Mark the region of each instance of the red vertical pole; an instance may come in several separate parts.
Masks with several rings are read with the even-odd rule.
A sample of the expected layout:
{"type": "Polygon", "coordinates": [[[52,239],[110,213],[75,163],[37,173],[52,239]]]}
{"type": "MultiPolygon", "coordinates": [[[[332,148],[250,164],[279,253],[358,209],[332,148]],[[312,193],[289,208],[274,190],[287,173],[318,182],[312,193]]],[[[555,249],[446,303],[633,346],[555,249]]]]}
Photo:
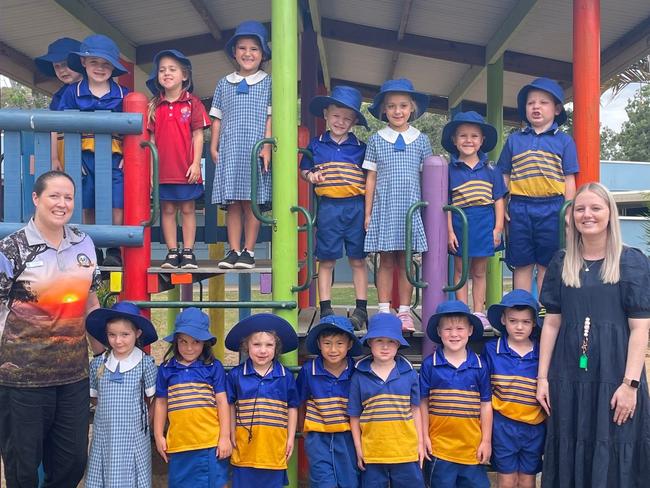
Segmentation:
{"type": "MultiPolygon", "coordinates": [[[[149,141],[149,133],[147,129],[147,98],[143,93],[133,92],[127,95],[124,100],[123,112],[140,113],[143,117],[143,129],[141,134],[124,136],[124,195],[125,199],[124,220],[124,225],[140,225],[149,220],[151,211],[150,206],[150,160],[149,151],[140,146],[141,141],[149,141]]],[[[147,269],[150,265],[151,255],[151,240],[150,227],[145,228],[143,247],[133,248],[124,248],[124,269],[122,299],[148,301],[149,297],[147,290],[147,269]]],[[[150,318],[150,309],[144,309],[141,313],[150,318]]]]}
{"type": "Polygon", "coordinates": [[[135,91],[134,84],[134,64],[120,57],[120,61],[127,70],[128,72],[124,75],[123,75],[118,78],[118,83],[123,86],[127,88],[131,91],[135,91]]]}
{"type": "Polygon", "coordinates": [[[600,159],[600,128],[599,124],[600,92],[600,0],[573,0],[573,49],[574,137],[577,147],[580,170],[577,176],[577,186],[590,182],[599,181],[600,159]]]}
{"type": "MultiPolygon", "coordinates": [[[[300,177],[300,171],[298,168],[298,204],[304,208],[309,209],[311,201],[310,184],[300,177]]],[[[305,232],[298,232],[298,253],[299,259],[306,259],[307,253],[307,236],[305,232]]],[[[309,130],[302,125],[298,127],[298,147],[305,148],[308,146],[310,138],[309,130]]],[[[300,309],[309,308],[309,289],[298,293],[298,305],[300,309]]],[[[303,283],[307,274],[307,264],[299,270],[299,282],[303,283]]],[[[299,216],[299,224],[302,225],[304,220],[299,216]]],[[[298,167],[302,158],[302,154],[298,159],[298,167]]]]}

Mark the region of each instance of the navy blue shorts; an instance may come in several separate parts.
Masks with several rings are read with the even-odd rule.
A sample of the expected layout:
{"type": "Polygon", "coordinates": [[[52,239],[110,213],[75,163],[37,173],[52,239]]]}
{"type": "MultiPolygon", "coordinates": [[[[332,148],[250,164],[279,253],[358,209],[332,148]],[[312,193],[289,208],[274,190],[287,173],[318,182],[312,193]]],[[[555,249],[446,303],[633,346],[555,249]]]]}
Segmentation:
{"type": "Polygon", "coordinates": [[[219,460],[216,453],[216,448],[212,448],[200,449],[169,454],[168,475],[168,483],[170,487],[179,488],[200,488],[204,487],[208,488],[220,488],[228,482],[229,459],[219,460]]]}
{"type": "MultiPolygon", "coordinates": [[[[91,151],[82,151],[82,167],[83,171],[82,180],[82,205],[84,209],[88,209],[95,208],[95,153],[91,151]]],[[[122,169],[118,168],[123,156],[113,152],[112,157],[111,185],[112,189],[112,208],[124,208],[124,177],[122,169]]]]}
{"type": "Polygon", "coordinates": [[[362,488],[402,488],[413,488],[423,486],[423,481],[422,472],[417,461],[412,462],[389,464],[365,464],[366,471],[362,471],[361,479],[361,484],[362,488]]]}
{"type": "Polygon", "coordinates": [[[425,470],[426,486],[432,488],[490,488],[490,483],[487,474],[487,470],[486,466],[478,464],[474,465],[466,465],[452,462],[433,457],[431,461],[426,463],[425,470]]]}
{"type": "Polygon", "coordinates": [[[159,199],[162,201],[176,201],[180,202],[185,201],[196,200],[202,197],[204,193],[204,188],[202,184],[159,184],[159,199]]]}
{"type": "Polygon", "coordinates": [[[256,468],[232,466],[232,488],[280,488],[289,484],[286,470],[276,470],[256,468]]]}
{"type": "Polygon", "coordinates": [[[510,474],[516,472],[533,475],[542,471],[542,457],[544,449],[545,435],[546,430],[545,423],[534,425],[528,424],[510,419],[495,411],[493,422],[492,447],[492,464],[498,473],[510,474]]]}
{"type": "Polygon", "coordinates": [[[560,195],[551,197],[537,198],[532,198],[516,196],[512,197],[509,206],[510,221],[506,253],[506,261],[511,266],[525,266],[537,264],[547,267],[559,246],[559,212],[564,202],[564,197],[560,195]]]}
{"type": "MultiPolygon", "coordinates": [[[[495,226],[495,212],[493,204],[483,206],[467,207],[462,209],[467,217],[468,223],[468,253],[469,257],[486,257],[493,256],[495,252],[503,249],[503,240],[498,249],[494,247],[493,231],[495,226]]],[[[452,216],[453,229],[458,241],[459,245],[456,255],[461,256],[462,242],[462,228],[461,219],[455,211],[452,216]]]]}
{"type": "Polygon", "coordinates": [[[320,260],[335,260],[343,257],[343,245],[345,244],[347,258],[358,259],[364,259],[366,255],[364,251],[364,242],[365,238],[364,221],[365,216],[364,212],[365,202],[363,196],[338,199],[320,197],[318,204],[318,213],[316,221],[316,246],[315,255],[320,260]]]}
{"type": "Polygon", "coordinates": [[[304,436],[305,450],[309,463],[310,486],[316,488],[358,488],[360,474],[356,462],[356,454],[351,433],[347,432],[332,433],[309,432],[304,436]]]}

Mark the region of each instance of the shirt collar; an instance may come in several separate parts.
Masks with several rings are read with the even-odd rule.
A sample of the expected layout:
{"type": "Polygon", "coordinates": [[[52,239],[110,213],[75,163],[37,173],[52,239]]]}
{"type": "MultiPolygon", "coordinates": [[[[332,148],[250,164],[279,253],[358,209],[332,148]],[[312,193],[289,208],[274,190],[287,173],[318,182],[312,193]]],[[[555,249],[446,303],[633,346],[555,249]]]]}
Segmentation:
{"type": "MultiPolygon", "coordinates": [[[[84,234],[75,227],[71,227],[67,225],[63,225],[63,239],[58,249],[62,250],[70,247],[73,243],[77,243],[83,240],[84,234]]],[[[32,246],[43,244],[49,245],[42,236],[35,224],[33,217],[32,217],[25,228],[25,234],[28,244],[32,246]]]]}
{"type": "MultiPolygon", "coordinates": [[[[399,354],[395,358],[396,364],[386,381],[387,382],[394,378],[413,370],[413,366],[406,358],[399,354]]],[[[355,368],[358,370],[366,373],[375,374],[370,367],[373,360],[372,355],[368,355],[355,363],[355,368]]]]}
{"type": "Polygon", "coordinates": [[[249,86],[250,86],[258,83],[268,76],[268,73],[262,70],[258,70],[255,74],[249,75],[245,77],[241,75],[236,72],[231,73],[226,76],[226,80],[232,84],[236,84],[241,82],[244,78],[249,86]]]}
{"type": "Polygon", "coordinates": [[[117,369],[118,364],[119,366],[119,372],[124,373],[131,370],[137,366],[141,361],[144,356],[143,351],[136,347],[135,347],[129,355],[124,359],[119,360],[114,356],[113,351],[111,351],[105,363],[105,368],[114,373],[117,369]]]}
{"type": "Polygon", "coordinates": [[[341,380],[345,380],[350,378],[354,369],[354,364],[353,359],[348,356],[347,359],[347,366],[345,370],[341,373],[339,377],[334,376],[331,372],[325,369],[323,360],[322,356],[317,356],[312,363],[312,375],[315,376],[319,375],[332,377],[341,380]]]}
{"type": "MultiPolygon", "coordinates": [[[[124,93],[122,87],[111,78],[107,81],[109,81],[109,92],[102,96],[101,99],[110,98],[124,98],[124,93]]],[[[80,81],[77,84],[76,90],[77,96],[94,96],[89,88],[88,80],[84,75],[84,78],[80,81]]]]}
{"type": "MultiPolygon", "coordinates": [[[[481,151],[479,151],[478,154],[479,158],[479,162],[471,170],[477,170],[483,167],[488,164],[489,160],[488,159],[488,155],[481,151]]],[[[468,168],[470,167],[456,155],[451,155],[451,164],[458,166],[464,165],[468,168]]]]}
{"type": "Polygon", "coordinates": [[[189,101],[191,99],[191,95],[187,90],[183,90],[181,94],[178,99],[172,102],[165,99],[164,94],[161,93],[159,96],[160,98],[160,103],[175,104],[173,103],[185,102],[189,101]]]}
{"type": "Polygon", "coordinates": [[[403,138],[406,144],[409,144],[416,140],[420,133],[418,129],[410,125],[407,130],[402,132],[398,132],[393,129],[388,125],[377,132],[380,137],[389,143],[394,144],[400,134],[403,138]]]}
{"type": "Polygon", "coordinates": [[[319,142],[330,143],[337,145],[355,145],[359,146],[361,144],[357,138],[354,133],[350,132],[348,133],[348,137],[342,143],[338,143],[332,139],[330,131],[327,131],[319,136],[319,142]]]}
{"type": "Polygon", "coordinates": [[[514,357],[519,358],[526,359],[537,360],[539,356],[539,342],[533,339],[533,350],[522,356],[518,353],[509,347],[507,340],[507,336],[502,336],[497,340],[496,351],[497,354],[508,354],[514,357]]]}
{"type": "MultiPolygon", "coordinates": [[[[467,348],[467,359],[456,369],[461,370],[471,368],[476,368],[480,369],[482,366],[481,360],[477,354],[467,348]]],[[[438,346],[436,349],[432,357],[433,365],[434,367],[447,365],[451,367],[456,368],[448,362],[444,354],[443,347],[438,346]]]]}
{"type": "MultiPolygon", "coordinates": [[[[273,360],[273,366],[270,372],[267,376],[275,377],[282,377],[286,375],[286,371],[283,365],[277,360],[273,360]]],[[[247,376],[256,375],[259,377],[261,377],[257,372],[254,367],[250,358],[248,358],[243,365],[243,375],[247,376]]]]}
{"type": "Polygon", "coordinates": [[[541,133],[537,134],[530,124],[527,124],[522,130],[522,132],[526,133],[530,133],[539,135],[553,133],[551,134],[555,134],[560,130],[558,124],[554,121],[551,126],[545,131],[541,133]]]}

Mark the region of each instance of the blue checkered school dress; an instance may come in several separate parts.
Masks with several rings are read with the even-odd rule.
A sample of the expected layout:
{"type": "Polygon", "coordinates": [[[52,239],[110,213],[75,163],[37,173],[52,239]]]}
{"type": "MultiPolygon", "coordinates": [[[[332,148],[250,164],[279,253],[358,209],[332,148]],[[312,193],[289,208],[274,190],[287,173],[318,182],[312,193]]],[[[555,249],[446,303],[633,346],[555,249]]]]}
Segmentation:
{"type": "Polygon", "coordinates": [[[92,439],[85,485],[86,488],[150,488],[152,483],[151,464],[151,444],[148,423],[148,410],[143,397],[144,391],[154,389],[157,370],[152,357],[144,354],[142,360],[132,369],[123,373],[122,382],[116,382],[110,379],[112,373],[104,367],[98,379],[98,371],[105,361],[105,355],[92,359],[90,366],[90,389],[98,391],[98,402],[94,418],[92,439]]]}
{"type": "MultiPolygon", "coordinates": [[[[212,203],[225,206],[235,201],[250,201],[251,169],[251,152],[256,142],[265,137],[265,130],[268,110],[271,105],[271,76],[267,76],[261,80],[248,86],[248,93],[237,93],[238,83],[233,83],[224,78],[217,83],[210,113],[221,119],[218,162],[215,168],[212,203]]],[[[271,173],[262,173],[262,162],[258,166],[258,185],[257,202],[264,209],[270,208],[271,196],[271,173]]]]}
{"type": "MultiPolygon", "coordinates": [[[[364,164],[365,169],[368,162],[376,164],[377,178],[370,223],[365,239],[364,252],[396,251],[405,250],[405,218],[409,207],[421,199],[421,188],[420,173],[423,160],[433,154],[428,136],[421,133],[407,145],[405,151],[396,151],[393,145],[376,132],[368,140],[364,164]]],[[[426,238],[420,213],[418,210],[413,216],[413,251],[422,252],[427,250],[426,238]]]]}

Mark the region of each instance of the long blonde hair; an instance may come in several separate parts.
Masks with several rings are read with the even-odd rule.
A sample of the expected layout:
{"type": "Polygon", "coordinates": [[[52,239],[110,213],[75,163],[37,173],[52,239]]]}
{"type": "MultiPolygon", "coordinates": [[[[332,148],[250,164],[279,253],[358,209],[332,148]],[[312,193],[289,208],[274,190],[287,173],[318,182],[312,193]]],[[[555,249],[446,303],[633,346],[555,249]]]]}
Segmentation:
{"type": "MultiPolygon", "coordinates": [[[[618,210],[612,194],[601,183],[587,183],[577,190],[574,200],[581,194],[588,191],[593,193],[599,197],[608,205],[610,213],[607,229],[606,245],[604,261],[600,271],[600,279],[607,284],[616,284],[620,279],[620,258],[623,246],[621,235],[618,210]]],[[[581,269],[586,265],[583,256],[583,247],[582,236],[576,228],[573,206],[571,208],[570,219],[566,242],[566,253],[562,273],[562,280],[565,285],[577,288],[581,286],[579,274],[581,269]]]]}
{"type": "MultiPolygon", "coordinates": [[[[155,122],[155,112],[164,99],[164,89],[160,84],[156,75],[154,83],[160,92],[152,98],[148,104],[148,120],[151,122],[155,122]]],[[[158,64],[165,58],[169,58],[175,60],[183,72],[187,79],[182,82],[182,90],[189,91],[192,87],[192,75],[191,68],[186,64],[180,61],[179,59],[172,55],[165,55],[160,58],[158,64]]]]}

